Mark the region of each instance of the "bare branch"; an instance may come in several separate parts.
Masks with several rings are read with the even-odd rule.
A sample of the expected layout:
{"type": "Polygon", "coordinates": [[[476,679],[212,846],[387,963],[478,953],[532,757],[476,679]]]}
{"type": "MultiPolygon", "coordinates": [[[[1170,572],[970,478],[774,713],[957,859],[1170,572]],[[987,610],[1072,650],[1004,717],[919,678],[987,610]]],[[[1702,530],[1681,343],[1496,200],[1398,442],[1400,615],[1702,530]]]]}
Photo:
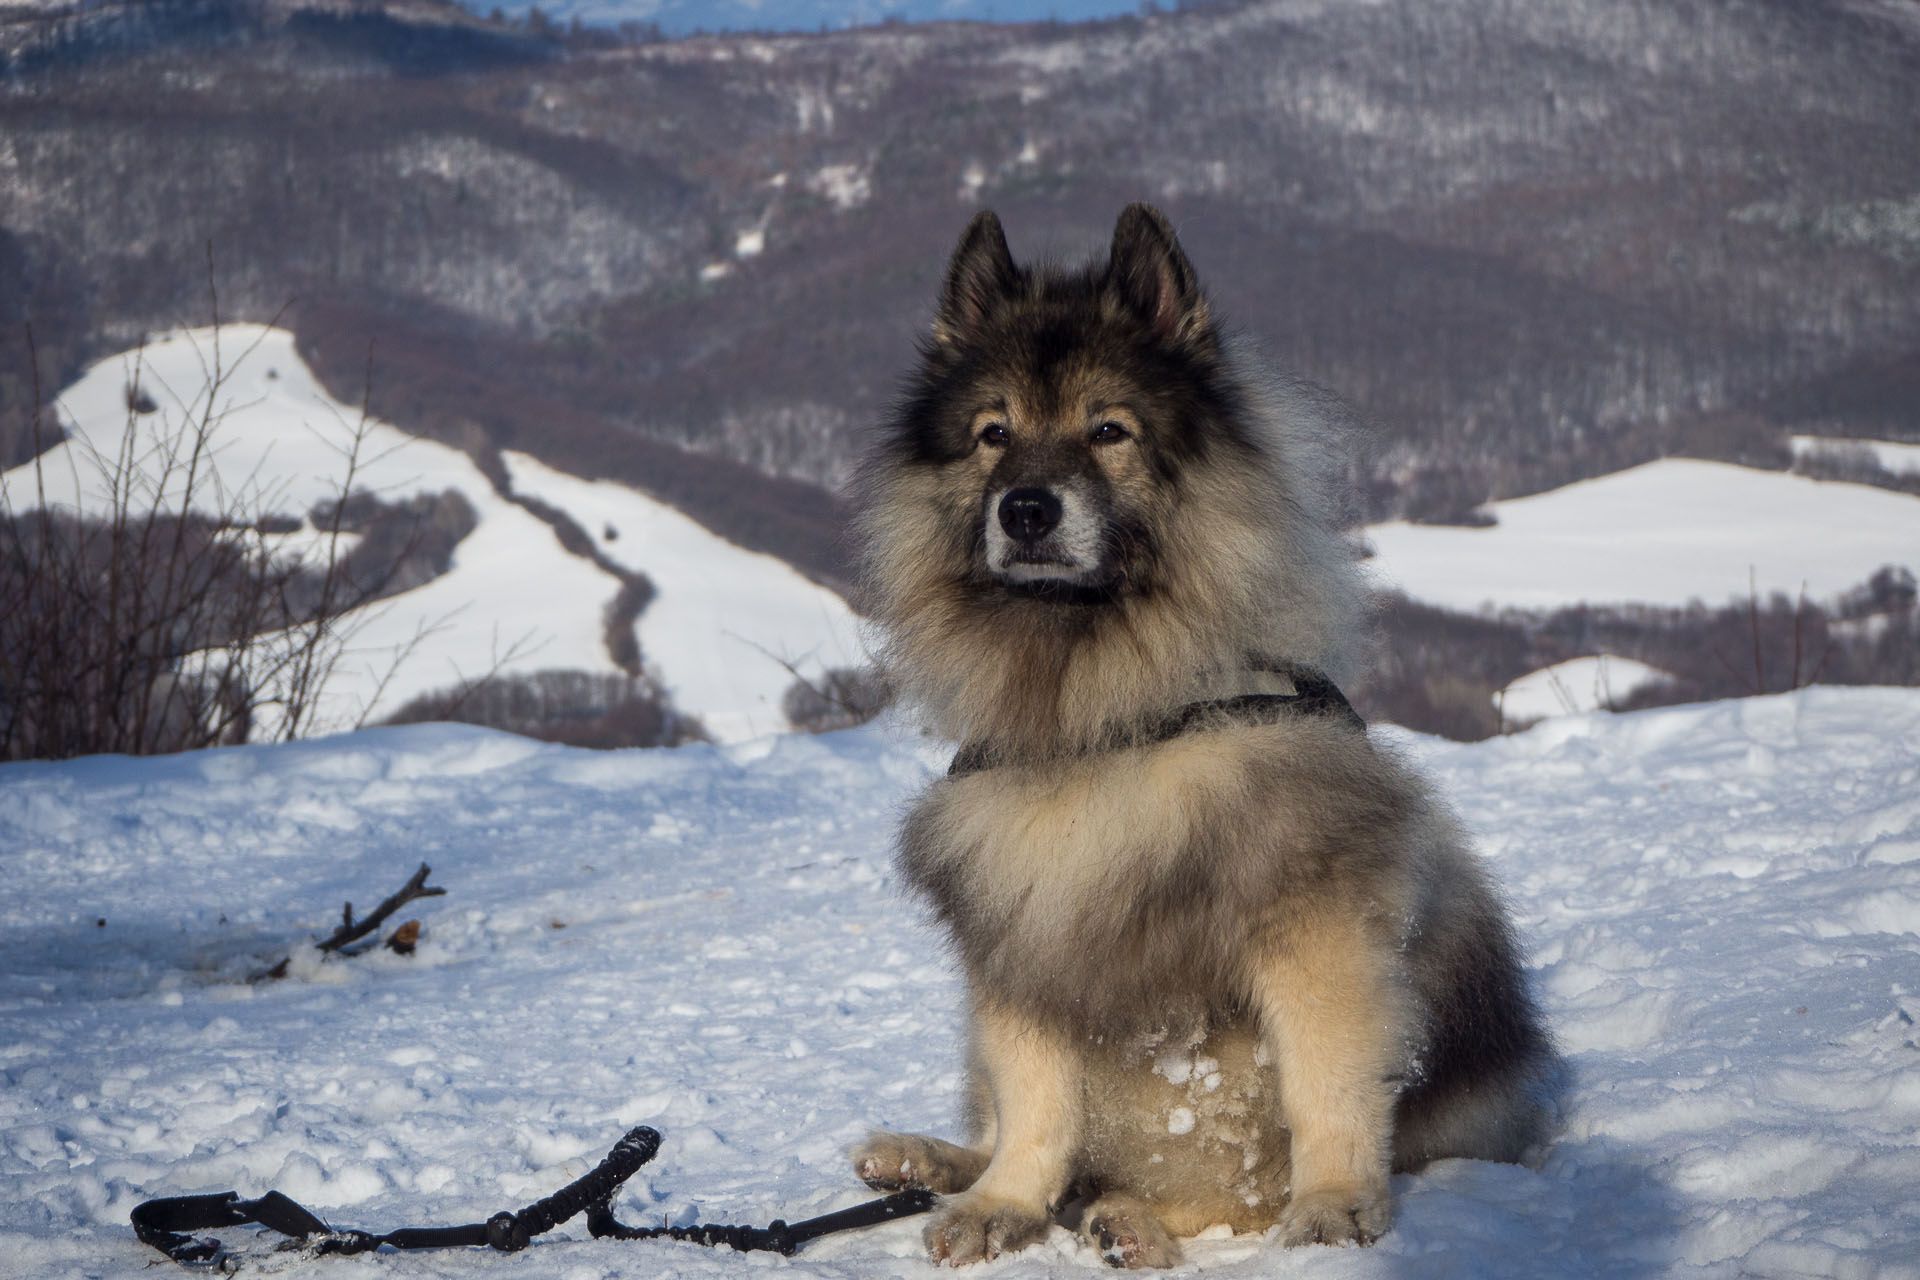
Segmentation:
{"type": "Polygon", "coordinates": [[[407,903],[421,898],[446,895],[446,889],[426,885],[431,868],[423,862],[402,888],[387,898],[373,912],[357,923],[353,920],[351,903],[344,904],[342,925],[316,948],[323,953],[341,952],[353,943],[377,931],[388,918],[407,903]]]}

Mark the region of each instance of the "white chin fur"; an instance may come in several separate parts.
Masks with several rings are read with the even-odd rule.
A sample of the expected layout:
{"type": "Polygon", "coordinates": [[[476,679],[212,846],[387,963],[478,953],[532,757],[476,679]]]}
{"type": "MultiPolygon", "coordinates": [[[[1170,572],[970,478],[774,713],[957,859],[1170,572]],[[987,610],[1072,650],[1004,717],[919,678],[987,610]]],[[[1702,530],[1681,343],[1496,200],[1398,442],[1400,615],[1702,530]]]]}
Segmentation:
{"type": "Polygon", "coordinates": [[[1076,484],[1053,489],[1063,506],[1060,523],[1038,545],[1028,549],[1005,533],[998,519],[999,506],[1007,491],[1003,489],[987,494],[985,530],[988,569],[1006,582],[1023,584],[1055,582],[1071,585],[1088,585],[1099,575],[1102,565],[1102,523],[1076,484]],[[1018,557],[1035,555],[1046,558],[1042,564],[1018,557]]]}
{"type": "Polygon", "coordinates": [[[1056,564],[1037,564],[1016,562],[1003,566],[992,566],[996,575],[1009,582],[1025,584],[1045,582],[1056,582],[1069,585],[1087,585],[1092,575],[1092,569],[1056,564]]]}

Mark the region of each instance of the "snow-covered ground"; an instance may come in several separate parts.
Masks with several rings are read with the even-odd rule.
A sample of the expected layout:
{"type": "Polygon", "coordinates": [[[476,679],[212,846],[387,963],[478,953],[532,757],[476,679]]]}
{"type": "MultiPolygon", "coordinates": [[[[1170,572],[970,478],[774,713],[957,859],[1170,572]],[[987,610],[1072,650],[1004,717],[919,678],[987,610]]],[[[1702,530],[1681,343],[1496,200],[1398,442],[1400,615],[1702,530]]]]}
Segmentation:
{"type": "Polygon", "coordinates": [[[1750,581],[1764,598],[1776,592],[1822,601],[1859,584],[1886,563],[1920,568],[1920,498],[1905,493],[1706,461],[1666,459],[1535,495],[1488,504],[1498,523],[1481,529],[1387,522],[1367,527],[1376,579],[1429,603],[1470,611],[1490,606],[1548,609],[1579,604],[1640,603],[1679,606],[1698,600],[1713,605],[1748,597],[1750,581]]]}
{"type": "MultiPolygon", "coordinates": [[[[794,1219],[865,1199],[839,1153],[873,1124],[953,1133],[958,986],[940,945],[890,871],[888,845],[900,804],[945,755],[879,729],[670,751],[582,752],[458,726],[414,726],[275,747],[0,767],[0,1275],[47,1277],[164,1277],[127,1227],[129,1208],[152,1195],[277,1188],[349,1226],[471,1222],[546,1194],[590,1166],[628,1125],[656,1124],[666,1145],[617,1203],[626,1221],[794,1219]],[[408,908],[427,928],[419,953],[295,967],[288,980],[249,985],[243,977],[335,923],[343,899],[365,910],[425,859],[449,894],[408,908]]],[[[1375,730],[1434,774],[1506,885],[1571,1070],[1561,1135],[1538,1169],[1454,1161],[1396,1180],[1397,1225],[1372,1249],[1286,1251],[1254,1236],[1197,1241],[1185,1270],[1228,1277],[1920,1276],[1920,690],[1810,689],[1792,695],[1633,714],[1566,716],[1514,737],[1467,746],[1375,730]]],[[[467,1251],[326,1260],[301,1275],[551,1279],[799,1274],[859,1279],[925,1275],[915,1222],[822,1240],[791,1261],[669,1243],[593,1243],[576,1221],[517,1257],[467,1251]]],[[[1100,1259],[1058,1231],[1034,1250],[981,1268],[994,1277],[1099,1273],[1100,1259]]]]}
{"type": "MultiPolygon", "coordinates": [[[[300,358],[290,332],[259,325],[233,324],[157,336],[141,350],[99,362],[58,398],[67,439],[40,460],[48,504],[101,516],[114,501],[100,460],[126,455],[147,493],[175,510],[189,487],[192,507],[207,514],[234,509],[302,517],[339,495],[362,414],[332,399],[300,358]],[[212,448],[190,486],[184,458],[168,449],[190,423],[205,420],[212,448]],[[149,414],[128,414],[128,388],[136,385],[156,406],[149,414]],[[207,386],[215,368],[224,379],[209,411],[207,386]]],[[[346,615],[353,648],[330,682],[316,723],[335,729],[378,720],[416,696],[483,675],[557,669],[616,673],[604,639],[603,612],[622,584],[589,560],[568,553],[545,522],[499,493],[465,453],[375,421],[365,425],[353,486],[395,503],[417,494],[457,490],[473,506],[478,526],[456,547],[450,571],[413,590],[346,615]]],[[[633,535],[604,549],[617,562],[652,576],[658,593],[639,623],[643,658],[683,709],[702,717],[715,737],[732,741],[786,728],[779,697],[794,679],[781,659],[813,678],[826,667],[862,661],[854,618],[843,602],[776,559],[742,550],[640,493],[614,484],[587,484],[515,455],[515,482],[566,511],[595,536],[610,520],[633,535]]],[[[30,463],[0,477],[16,510],[36,502],[39,482],[30,463]]],[[[310,519],[302,532],[284,538],[289,549],[325,547],[310,519]]]]}

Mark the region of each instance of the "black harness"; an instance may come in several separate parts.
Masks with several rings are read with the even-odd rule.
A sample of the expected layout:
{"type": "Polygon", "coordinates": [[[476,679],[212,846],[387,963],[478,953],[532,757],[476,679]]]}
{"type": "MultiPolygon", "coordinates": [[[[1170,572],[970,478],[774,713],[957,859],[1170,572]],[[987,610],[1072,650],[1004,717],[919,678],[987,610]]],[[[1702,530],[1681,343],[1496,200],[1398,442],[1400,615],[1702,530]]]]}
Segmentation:
{"type": "MultiPolygon", "coordinates": [[[[1229,724],[1268,724],[1294,716],[1330,717],[1364,733],[1366,723],[1335,683],[1316,669],[1300,665],[1264,661],[1253,664],[1253,670],[1283,675],[1293,682],[1293,694],[1248,693],[1190,703],[1173,712],[1147,719],[1125,734],[1116,735],[1109,746],[1093,748],[1074,754],[1095,754],[1100,751],[1159,744],[1198,730],[1229,724]]],[[[957,751],[947,773],[951,778],[1016,762],[997,753],[988,743],[968,742],[957,751]]]]}

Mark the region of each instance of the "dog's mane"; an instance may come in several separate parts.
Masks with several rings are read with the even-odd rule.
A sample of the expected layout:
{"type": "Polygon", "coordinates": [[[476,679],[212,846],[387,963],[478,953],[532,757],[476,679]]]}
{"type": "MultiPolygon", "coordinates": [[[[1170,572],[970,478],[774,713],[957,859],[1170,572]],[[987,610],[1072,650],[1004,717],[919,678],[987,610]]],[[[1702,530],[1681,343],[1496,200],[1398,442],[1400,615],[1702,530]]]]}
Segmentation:
{"type": "Polygon", "coordinates": [[[1316,668],[1338,679],[1349,673],[1366,600],[1354,549],[1343,532],[1338,483],[1348,423],[1335,400],[1307,384],[1253,373],[1243,353],[1228,352],[1215,375],[1231,379],[1241,421],[1230,424],[1247,448],[1212,449],[1182,468],[1157,541],[1157,569],[1150,591],[1120,591],[1109,604],[1018,593],[983,579],[978,569],[978,519],[959,522],[939,495],[938,464],[912,458],[900,437],[909,427],[898,419],[860,473],[854,492],[863,545],[863,606],[884,630],[879,652],[894,686],[934,734],[965,742],[990,742],[1007,755],[1052,755],[1112,744],[1146,716],[1184,704],[1209,680],[1245,666],[1251,654],[1316,668]]]}

